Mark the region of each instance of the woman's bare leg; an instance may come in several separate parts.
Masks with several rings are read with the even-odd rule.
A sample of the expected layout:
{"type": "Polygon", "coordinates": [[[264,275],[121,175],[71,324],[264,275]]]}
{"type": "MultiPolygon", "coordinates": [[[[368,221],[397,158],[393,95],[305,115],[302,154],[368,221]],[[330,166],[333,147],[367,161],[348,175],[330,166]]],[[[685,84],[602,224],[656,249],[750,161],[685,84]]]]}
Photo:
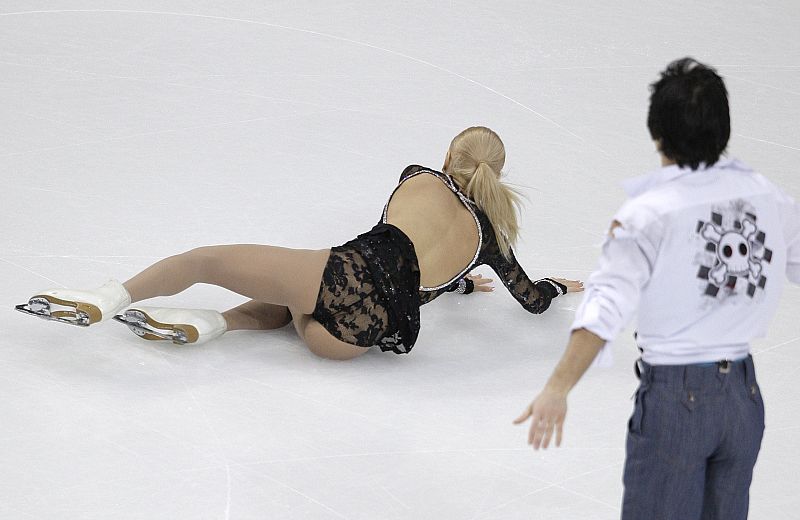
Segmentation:
{"type": "Polygon", "coordinates": [[[330,250],[301,250],[259,245],[230,245],[202,247],[163,260],[146,269],[124,284],[134,302],[149,298],[176,294],[196,283],[205,283],[220,286],[254,300],[224,313],[229,330],[278,328],[292,320],[299,335],[314,354],[330,359],[347,360],[364,354],[368,349],[343,342],[337,339],[312,317],[320,287],[323,270],[330,254],[330,250]]]}
{"type": "Polygon", "coordinates": [[[257,301],[295,308],[303,314],[311,314],[315,307],[323,271],[329,255],[329,250],[303,250],[261,245],[226,245],[202,247],[161,260],[123,284],[134,302],[158,296],[174,295],[197,283],[217,285],[257,301]]]}
{"type": "Polygon", "coordinates": [[[336,360],[348,360],[363,354],[369,349],[345,343],[335,338],[320,324],[311,316],[298,313],[295,320],[287,307],[255,301],[251,301],[222,313],[228,325],[228,331],[237,330],[270,330],[282,327],[293,321],[296,330],[301,338],[313,353],[324,358],[336,360]]]}
{"type": "Polygon", "coordinates": [[[222,313],[227,323],[227,331],[240,330],[270,330],[284,327],[292,321],[292,318],[287,307],[252,300],[222,313]]]}

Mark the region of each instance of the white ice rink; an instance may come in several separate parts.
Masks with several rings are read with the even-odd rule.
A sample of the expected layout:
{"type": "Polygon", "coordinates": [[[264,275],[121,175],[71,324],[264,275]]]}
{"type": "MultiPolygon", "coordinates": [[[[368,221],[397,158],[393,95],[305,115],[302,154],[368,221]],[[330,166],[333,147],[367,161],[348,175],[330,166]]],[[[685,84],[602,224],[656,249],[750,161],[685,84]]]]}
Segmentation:
{"type": "MultiPolygon", "coordinates": [[[[585,278],[595,264],[602,236],[623,196],[619,181],[659,166],[645,123],[650,83],[671,59],[690,55],[718,67],[730,91],[733,133],[728,149],[800,199],[800,2],[707,1],[531,2],[197,1],[3,0],[0,8],[0,519],[362,519],[366,520],[611,519],[619,517],[625,426],[632,408],[634,345],[629,328],[615,343],[616,363],[611,369],[592,369],[571,395],[563,447],[534,453],[525,443],[527,429],[510,424],[541,387],[562,351],[579,296],[564,297],[542,316],[529,315],[500,287],[490,295],[444,296],[422,310],[422,331],[411,356],[371,353],[348,363],[314,358],[290,328],[269,332],[235,332],[205,346],[185,347],[144,342],[113,321],[87,329],[38,321],[11,310],[37,291],[54,286],[93,287],[113,278],[123,280],[160,258],[200,245],[243,242],[314,248],[340,244],[372,226],[404,166],[415,162],[440,168],[449,140],[467,125],[493,127],[506,142],[508,179],[528,195],[517,256],[530,275],[585,278]]],[[[767,428],[751,491],[752,520],[800,519],[800,287],[787,288],[769,337],[753,345],[766,406],[767,428]]],[[[244,298],[214,287],[197,286],[163,304],[223,310],[244,298]]]]}

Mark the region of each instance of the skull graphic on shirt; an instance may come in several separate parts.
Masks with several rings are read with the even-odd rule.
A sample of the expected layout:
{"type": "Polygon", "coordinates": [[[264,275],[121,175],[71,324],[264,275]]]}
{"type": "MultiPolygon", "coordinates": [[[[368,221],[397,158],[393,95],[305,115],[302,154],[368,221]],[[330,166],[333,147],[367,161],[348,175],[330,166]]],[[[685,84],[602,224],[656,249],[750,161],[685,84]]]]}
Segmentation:
{"type": "Polygon", "coordinates": [[[701,235],[710,242],[717,244],[717,255],[720,262],[709,272],[709,278],[721,285],[729,275],[739,277],[749,276],[752,280],[757,280],[761,274],[762,268],[761,263],[764,257],[764,247],[753,247],[758,228],[750,219],[743,219],[742,228],[738,230],[724,230],[712,223],[705,223],[701,235]]]}
{"type": "Polygon", "coordinates": [[[764,275],[765,263],[771,263],[772,251],[764,246],[766,234],[757,227],[755,212],[751,209],[745,209],[745,201],[737,201],[728,208],[722,208],[712,211],[711,221],[698,221],[697,232],[707,242],[706,249],[707,259],[702,264],[698,273],[698,278],[709,281],[704,294],[715,298],[723,287],[731,291],[737,286],[737,280],[747,280],[746,293],[752,298],[758,288],[764,289],[767,280],[764,275]]]}

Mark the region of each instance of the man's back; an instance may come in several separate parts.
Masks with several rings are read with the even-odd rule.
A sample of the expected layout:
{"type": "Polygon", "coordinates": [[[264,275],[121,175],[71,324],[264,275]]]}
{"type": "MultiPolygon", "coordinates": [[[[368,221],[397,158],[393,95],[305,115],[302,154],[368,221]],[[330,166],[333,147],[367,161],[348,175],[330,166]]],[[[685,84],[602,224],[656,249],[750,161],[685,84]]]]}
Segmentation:
{"type": "Polygon", "coordinates": [[[643,360],[656,364],[671,364],[719,359],[738,359],[748,354],[750,340],[764,334],[777,305],[786,274],[797,283],[800,263],[800,212],[795,204],[776,187],[745,165],[735,160],[722,160],[710,168],[697,170],[669,166],[629,183],[627,187],[633,197],[618,212],[616,219],[635,242],[644,261],[638,267],[647,271],[638,312],[638,344],[644,351],[643,360]]]}

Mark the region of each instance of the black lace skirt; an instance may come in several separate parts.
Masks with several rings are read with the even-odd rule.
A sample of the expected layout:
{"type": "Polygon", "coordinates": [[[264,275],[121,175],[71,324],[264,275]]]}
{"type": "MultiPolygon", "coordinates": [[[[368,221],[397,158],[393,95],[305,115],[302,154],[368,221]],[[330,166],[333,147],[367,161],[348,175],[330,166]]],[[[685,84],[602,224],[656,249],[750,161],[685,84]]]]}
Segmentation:
{"type": "Polygon", "coordinates": [[[363,347],[379,346],[383,351],[391,351],[400,354],[410,352],[417,338],[420,325],[419,312],[420,302],[419,295],[420,273],[413,242],[398,228],[389,224],[378,224],[374,228],[341,246],[333,247],[325,268],[313,317],[335,337],[344,342],[363,347]]]}

